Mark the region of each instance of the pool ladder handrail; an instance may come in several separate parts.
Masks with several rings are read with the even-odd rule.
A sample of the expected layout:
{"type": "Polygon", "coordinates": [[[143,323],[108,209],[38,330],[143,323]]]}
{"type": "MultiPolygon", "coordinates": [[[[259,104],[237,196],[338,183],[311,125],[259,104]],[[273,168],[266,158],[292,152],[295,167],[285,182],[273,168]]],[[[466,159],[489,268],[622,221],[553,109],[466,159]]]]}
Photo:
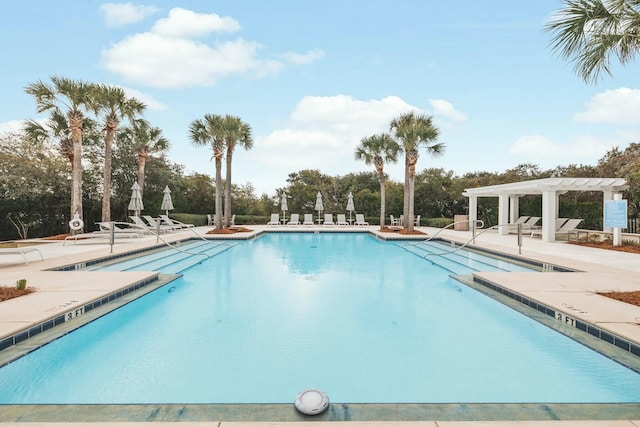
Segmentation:
{"type": "MultiPolygon", "coordinates": [[[[472,230],[472,237],[466,242],[450,251],[439,253],[429,253],[424,255],[423,258],[436,255],[439,256],[450,254],[458,251],[462,249],[472,242],[475,244],[475,240],[477,236],[481,235],[490,230],[496,230],[500,227],[512,225],[514,224],[500,224],[484,229],[484,222],[481,220],[464,220],[460,221],[454,222],[444,227],[427,239],[416,243],[404,245],[402,246],[414,246],[428,242],[434,239],[439,234],[446,229],[460,223],[470,223],[472,230]],[[482,229],[481,233],[476,234],[476,229],[482,229]]],[[[518,240],[518,253],[521,254],[522,240],[522,224],[517,224],[518,240]]]]}
{"type": "MultiPolygon", "coordinates": [[[[472,226],[472,238],[460,246],[450,251],[443,252],[439,253],[428,253],[422,256],[425,260],[428,256],[440,256],[450,254],[458,251],[468,245],[472,240],[475,244],[475,239],[476,235],[475,232],[476,228],[483,228],[485,223],[481,220],[464,220],[460,221],[453,222],[442,228],[432,236],[427,239],[415,243],[402,245],[405,247],[408,246],[416,246],[430,241],[437,237],[441,232],[457,224],[466,223],[470,223],[472,226]]],[[[480,234],[483,233],[490,229],[484,229],[480,234]]]]}

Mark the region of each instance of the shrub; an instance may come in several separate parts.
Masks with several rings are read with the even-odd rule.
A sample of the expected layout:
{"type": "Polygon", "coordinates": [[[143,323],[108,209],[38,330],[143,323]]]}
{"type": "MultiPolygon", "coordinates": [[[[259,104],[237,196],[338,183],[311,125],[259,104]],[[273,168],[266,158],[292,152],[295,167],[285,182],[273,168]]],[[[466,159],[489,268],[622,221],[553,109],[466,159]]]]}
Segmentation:
{"type": "Polygon", "coordinates": [[[25,279],[18,279],[16,283],[16,289],[19,290],[25,290],[27,286],[27,280],[25,279]]]}

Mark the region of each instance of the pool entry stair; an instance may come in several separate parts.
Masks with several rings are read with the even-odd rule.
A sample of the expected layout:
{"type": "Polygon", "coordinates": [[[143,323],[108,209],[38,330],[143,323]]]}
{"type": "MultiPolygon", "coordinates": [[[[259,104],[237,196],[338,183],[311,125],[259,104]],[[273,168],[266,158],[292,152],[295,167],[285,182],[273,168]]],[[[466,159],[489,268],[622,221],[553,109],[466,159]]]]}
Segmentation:
{"type": "Polygon", "coordinates": [[[116,263],[108,265],[98,265],[87,268],[93,271],[155,271],[163,273],[177,274],[205,260],[220,254],[237,245],[239,242],[229,242],[221,241],[217,242],[203,241],[197,241],[186,245],[163,250],[136,257],[128,260],[118,260],[116,263]]]}
{"type": "Polygon", "coordinates": [[[460,253],[457,251],[462,248],[451,246],[439,241],[422,241],[424,242],[399,243],[398,245],[407,251],[447,270],[456,275],[465,274],[470,274],[476,272],[501,272],[532,271],[532,268],[518,266],[500,259],[467,251],[460,253]]]}

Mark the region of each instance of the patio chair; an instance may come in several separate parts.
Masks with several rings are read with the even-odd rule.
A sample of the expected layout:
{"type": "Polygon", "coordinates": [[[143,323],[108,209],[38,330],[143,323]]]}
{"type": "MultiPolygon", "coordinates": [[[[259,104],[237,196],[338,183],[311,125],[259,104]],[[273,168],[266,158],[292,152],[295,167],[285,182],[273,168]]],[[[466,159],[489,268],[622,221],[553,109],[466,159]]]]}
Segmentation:
{"type": "Polygon", "coordinates": [[[300,225],[299,216],[300,215],[296,213],[292,213],[290,219],[287,223],[287,225],[300,225]]]}
{"type": "Polygon", "coordinates": [[[356,225],[363,226],[367,226],[370,224],[364,220],[364,214],[356,214],[356,219],[354,224],[356,225]]]}
{"type": "Polygon", "coordinates": [[[344,214],[337,214],[337,218],[336,225],[341,226],[346,226],[351,225],[347,222],[346,218],[346,215],[344,214]]]}
{"type": "Polygon", "coordinates": [[[173,226],[181,228],[193,228],[195,224],[188,224],[172,219],[167,215],[159,215],[162,224],[167,225],[173,226]]]}
{"type": "Polygon", "coordinates": [[[390,215],[390,226],[394,227],[397,226],[401,226],[399,218],[395,218],[394,215],[390,215]]]}
{"type": "Polygon", "coordinates": [[[326,225],[335,225],[335,223],[333,220],[333,214],[324,214],[324,220],[323,224],[326,225]]]}
{"type": "Polygon", "coordinates": [[[277,213],[273,214],[271,214],[271,218],[267,223],[268,226],[275,226],[280,225],[280,223],[279,214],[277,213]]]}
{"type": "Polygon", "coordinates": [[[314,224],[313,218],[313,214],[304,214],[304,220],[302,225],[309,225],[313,226],[314,224]]]}
{"type": "Polygon", "coordinates": [[[420,224],[420,221],[421,215],[417,215],[414,220],[414,226],[418,226],[419,228],[420,224]]]}
{"type": "Polygon", "coordinates": [[[183,227],[176,225],[164,225],[159,221],[149,215],[143,215],[144,220],[147,222],[151,229],[155,231],[160,230],[164,230],[165,232],[172,231],[176,231],[183,227]]]}
{"type": "Polygon", "coordinates": [[[566,234],[568,239],[569,234],[575,230],[576,230],[577,226],[584,220],[582,219],[568,219],[560,228],[556,230],[556,236],[566,234]]]}
{"type": "Polygon", "coordinates": [[[509,233],[517,233],[518,225],[520,223],[522,232],[528,233],[535,228],[538,228],[536,224],[540,221],[541,217],[527,217],[526,221],[509,225],[509,233]]]}
{"type": "Polygon", "coordinates": [[[28,265],[28,260],[26,254],[34,252],[38,254],[43,262],[44,258],[39,249],[34,247],[17,247],[15,248],[0,248],[0,255],[5,254],[17,254],[22,255],[23,259],[24,259],[25,265],[28,265]]]}

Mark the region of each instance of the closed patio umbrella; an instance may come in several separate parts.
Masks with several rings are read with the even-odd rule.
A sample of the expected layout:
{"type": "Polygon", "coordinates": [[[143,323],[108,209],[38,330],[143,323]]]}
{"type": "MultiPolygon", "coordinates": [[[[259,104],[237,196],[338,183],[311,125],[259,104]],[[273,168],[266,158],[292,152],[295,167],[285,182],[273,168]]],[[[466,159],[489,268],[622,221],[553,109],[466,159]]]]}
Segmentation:
{"type": "Polygon", "coordinates": [[[134,215],[139,217],[141,211],[145,209],[142,200],[141,189],[137,182],[134,182],[131,188],[132,190],[132,194],[130,202],[128,206],[128,210],[134,211],[134,215]]]}
{"type": "Polygon", "coordinates": [[[346,210],[349,211],[349,223],[351,223],[352,219],[352,212],[355,211],[353,196],[351,192],[348,195],[348,200],[346,210]]]}
{"type": "Polygon", "coordinates": [[[316,199],[315,210],[318,211],[318,225],[320,222],[320,212],[324,210],[323,206],[322,195],[320,191],[318,191],[316,199]]]}
{"type": "Polygon", "coordinates": [[[288,206],[287,201],[286,194],[284,194],[282,195],[281,204],[281,209],[283,212],[283,222],[286,223],[286,211],[288,210],[288,206]]]}
{"type": "Polygon", "coordinates": [[[166,215],[168,216],[168,211],[174,209],[171,196],[171,191],[168,186],[165,186],[164,190],[163,191],[163,198],[161,206],[161,210],[165,210],[166,215]]]}

